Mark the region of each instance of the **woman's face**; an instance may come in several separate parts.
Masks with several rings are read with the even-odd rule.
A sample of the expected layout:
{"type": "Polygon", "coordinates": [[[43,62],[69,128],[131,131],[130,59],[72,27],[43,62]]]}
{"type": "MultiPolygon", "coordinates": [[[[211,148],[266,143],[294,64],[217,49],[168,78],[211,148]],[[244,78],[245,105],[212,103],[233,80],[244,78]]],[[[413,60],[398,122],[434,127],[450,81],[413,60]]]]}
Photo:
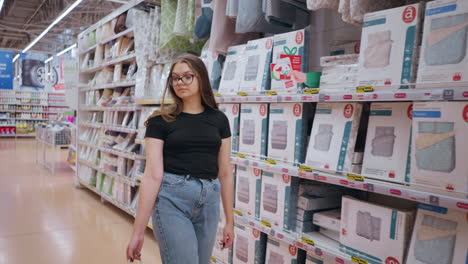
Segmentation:
{"type": "Polygon", "coordinates": [[[176,95],[183,100],[186,100],[195,97],[200,97],[200,91],[198,79],[195,74],[192,70],[186,63],[180,62],[175,65],[171,74],[170,79],[176,95]]]}

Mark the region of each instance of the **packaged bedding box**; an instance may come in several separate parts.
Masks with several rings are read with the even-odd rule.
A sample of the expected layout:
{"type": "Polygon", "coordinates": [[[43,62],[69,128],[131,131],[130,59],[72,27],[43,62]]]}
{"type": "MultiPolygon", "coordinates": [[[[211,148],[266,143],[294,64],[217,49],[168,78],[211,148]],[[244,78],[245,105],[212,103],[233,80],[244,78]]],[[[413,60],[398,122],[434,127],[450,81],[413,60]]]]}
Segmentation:
{"type": "Polygon", "coordinates": [[[249,41],[246,45],[244,56],[246,57],[245,69],[241,69],[241,75],[239,92],[258,92],[268,90],[270,90],[270,66],[272,57],[273,41],[273,37],[268,37],[266,38],[258,39],[249,41]]]}
{"type": "Polygon", "coordinates": [[[354,257],[366,261],[371,264],[404,263],[404,259],[408,241],[411,235],[411,229],[413,222],[413,215],[412,211],[403,210],[382,206],[346,196],[342,199],[341,219],[340,250],[354,257]]]}
{"type": "Polygon", "coordinates": [[[305,163],[314,168],[321,168],[339,171],[352,172],[353,160],[356,152],[355,149],[360,123],[362,110],[362,104],[358,103],[318,103],[316,109],[305,163]]]}
{"type": "Polygon", "coordinates": [[[468,263],[468,227],[468,219],[466,213],[458,210],[439,207],[426,204],[420,204],[418,209],[411,242],[407,258],[406,263],[417,264],[458,264],[456,263],[464,264],[468,263]]]}
{"type": "Polygon", "coordinates": [[[372,103],[367,131],[364,157],[362,175],[374,178],[398,182],[409,182],[410,162],[412,114],[413,106],[411,102],[383,102],[381,103],[372,103]]]}
{"type": "Polygon", "coordinates": [[[268,157],[279,161],[294,164],[303,163],[305,158],[307,133],[313,117],[313,109],[312,104],[306,103],[271,103],[269,111],[269,126],[268,147],[268,157]]]}
{"type": "Polygon", "coordinates": [[[420,3],[406,6],[369,13],[364,16],[359,63],[358,86],[381,86],[390,85],[402,88],[406,88],[409,86],[398,86],[401,84],[413,84],[416,80],[418,49],[421,34],[423,7],[420,3]]]}
{"type": "Polygon", "coordinates": [[[231,131],[232,143],[232,150],[237,152],[238,150],[239,136],[239,124],[240,108],[240,104],[219,104],[218,106],[220,110],[221,111],[225,114],[229,121],[231,131]]]}
{"type": "Polygon", "coordinates": [[[256,168],[246,167],[239,165],[238,164],[236,172],[236,185],[235,202],[236,210],[253,217],[259,217],[260,209],[261,186],[262,172],[261,170],[256,168]]]}
{"type": "Polygon", "coordinates": [[[214,259],[215,259],[219,262],[225,264],[230,264],[233,256],[232,247],[230,248],[224,249],[220,243],[223,239],[224,233],[224,227],[226,223],[225,215],[223,214],[224,210],[221,203],[220,208],[220,216],[219,218],[217,230],[215,244],[213,248],[213,252],[212,254],[214,259]]]}
{"type": "Polygon", "coordinates": [[[266,259],[264,263],[292,264],[299,264],[304,263],[306,255],[305,251],[301,250],[294,246],[281,241],[271,237],[268,237],[266,255],[266,259]]]}
{"type": "Polygon", "coordinates": [[[225,56],[218,54],[218,53],[207,50],[203,50],[201,54],[200,58],[204,63],[207,69],[210,80],[210,83],[214,92],[217,93],[221,79],[222,70],[224,61],[225,60],[225,56]]]}
{"type": "Polygon", "coordinates": [[[468,148],[466,138],[468,134],[468,102],[418,102],[414,103],[413,116],[411,167],[410,181],[414,184],[431,186],[459,193],[461,193],[463,197],[467,197],[468,189],[468,148]]]}
{"type": "Polygon", "coordinates": [[[267,236],[259,231],[250,227],[237,224],[235,224],[235,238],[233,246],[233,253],[232,264],[241,264],[245,263],[260,264],[264,263],[266,250],[266,244],[267,236]]]}
{"type": "Polygon", "coordinates": [[[240,123],[239,146],[239,152],[242,153],[247,154],[255,158],[265,157],[267,153],[268,119],[268,104],[242,104],[241,107],[240,123]]]}
{"type": "Polygon", "coordinates": [[[439,0],[427,2],[424,23],[424,28],[418,74],[417,83],[459,83],[468,81],[468,40],[468,1],[464,0],[439,0]]]}
{"type": "Polygon", "coordinates": [[[244,54],[246,45],[240,45],[236,46],[232,46],[228,48],[227,54],[223,69],[220,83],[218,91],[221,94],[237,94],[240,84],[241,77],[243,73],[245,66],[245,56],[244,54]]]}

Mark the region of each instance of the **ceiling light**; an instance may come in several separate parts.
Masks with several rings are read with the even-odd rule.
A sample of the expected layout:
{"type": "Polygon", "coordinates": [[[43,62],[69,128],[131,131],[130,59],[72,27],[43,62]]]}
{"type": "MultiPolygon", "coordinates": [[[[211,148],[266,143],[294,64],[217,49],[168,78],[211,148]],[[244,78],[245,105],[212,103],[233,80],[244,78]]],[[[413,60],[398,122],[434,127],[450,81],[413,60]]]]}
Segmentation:
{"type": "Polygon", "coordinates": [[[4,2],[4,0],[0,0],[0,14],[2,9],[4,2]]]}
{"type": "Polygon", "coordinates": [[[14,62],[20,57],[20,53],[19,53],[13,58],[13,62],[14,62]]]}
{"type": "Polygon", "coordinates": [[[43,62],[47,63],[53,60],[53,59],[56,55],[58,57],[66,53],[71,50],[77,46],[76,42],[75,44],[72,45],[59,52],[54,56],[49,57],[48,59],[43,62]]]}
{"type": "Polygon", "coordinates": [[[50,57],[43,62],[46,63],[47,63],[51,61],[52,59],[53,61],[54,56],[52,56],[50,57]]]}
{"type": "Polygon", "coordinates": [[[21,52],[26,52],[30,49],[51,30],[53,26],[54,26],[58,23],[66,16],[84,0],[77,0],[67,9],[58,17],[35,39],[21,52]]]}

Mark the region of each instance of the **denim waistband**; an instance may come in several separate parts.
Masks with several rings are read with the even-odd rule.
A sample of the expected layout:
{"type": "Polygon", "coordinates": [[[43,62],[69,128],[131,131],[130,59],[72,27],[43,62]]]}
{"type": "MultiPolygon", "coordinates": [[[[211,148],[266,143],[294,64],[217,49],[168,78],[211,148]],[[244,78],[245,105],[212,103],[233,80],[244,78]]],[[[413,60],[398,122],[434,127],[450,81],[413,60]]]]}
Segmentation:
{"type": "Polygon", "coordinates": [[[213,179],[209,179],[208,177],[208,179],[196,177],[189,174],[183,175],[167,172],[165,170],[164,174],[168,174],[180,177],[184,177],[187,180],[193,179],[198,180],[212,181],[217,180],[217,178],[213,179]]]}

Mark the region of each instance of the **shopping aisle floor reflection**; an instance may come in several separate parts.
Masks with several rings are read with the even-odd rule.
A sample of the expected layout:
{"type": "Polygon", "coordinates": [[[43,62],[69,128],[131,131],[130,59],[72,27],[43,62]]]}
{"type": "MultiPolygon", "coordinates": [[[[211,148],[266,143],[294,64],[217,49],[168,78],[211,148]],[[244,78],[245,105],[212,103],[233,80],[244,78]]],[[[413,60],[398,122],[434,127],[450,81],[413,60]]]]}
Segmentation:
{"type": "MultiPolygon", "coordinates": [[[[31,139],[0,139],[0,264],[48,264],[52,263],[63,264],[114,264],[125,263],[125,248],[131,234],[133,218],[111,204],[102,202],[98,196],[89,190],[74,188],[73,179],[74,172],[64,163],[59,164],[55,175],[51,175],[50,171],[35,163],[35,141],[31,139]]],[[[150,230],[147,230],[144,248],[142,253],[145,264],[160,264],[159,250],[150,230]]],[[[66,160],[66,150],[61,150],[60,155],[62,161],[66,160]]]]}

